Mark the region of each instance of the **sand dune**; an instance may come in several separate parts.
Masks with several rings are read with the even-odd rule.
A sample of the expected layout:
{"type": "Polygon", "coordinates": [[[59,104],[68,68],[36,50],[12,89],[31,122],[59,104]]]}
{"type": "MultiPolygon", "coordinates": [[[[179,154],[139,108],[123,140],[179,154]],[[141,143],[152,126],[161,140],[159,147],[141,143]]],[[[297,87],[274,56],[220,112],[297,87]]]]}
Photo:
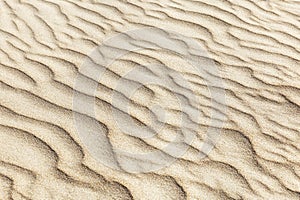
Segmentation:
{"type": "Polygon", "coordinates": [[[0,0],[0,195],[0,199],[50,199],[139,199],[143,200],[166,199],[300,199],[300,2],[292,0],[245,0],[211,1],[163,0],[159,1],[61,0],[0,0]]]}

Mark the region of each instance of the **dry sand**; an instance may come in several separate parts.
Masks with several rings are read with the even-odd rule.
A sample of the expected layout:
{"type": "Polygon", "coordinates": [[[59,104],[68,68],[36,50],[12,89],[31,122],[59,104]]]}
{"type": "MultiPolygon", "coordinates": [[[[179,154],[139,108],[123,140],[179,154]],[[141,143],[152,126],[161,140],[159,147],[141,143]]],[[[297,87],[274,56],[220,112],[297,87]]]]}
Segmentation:
{"type": "MultiPolygon", "coordinates": [[[[187,199],[191,200],[202,199],[300,199],[300,2],[296,0],[198,0],[163,0],[159,1],[133,0],[82,0],[7,0],[0,2],[0,194],[0,200],[13,199],[19,200],[86,199],[133,199],[148,200],[187,199]],[[180,54],[163,49],[157,50],[143,48],[137,52],[130,52],[109,65],[99,80],[93,79],[94,73],[84,74],[81,70],[88,55],[110,38],[123,31],[154,27],[172,31],[194,40],[208,55],[200,58],[208,72],[213,62],[219,74],[207,74],[212,77],[222,77],[222,85],[192,71],[180,54]],[[155,76],[153,64],[162,65],[167,69],[182,76],[190,85],[173,84],[170,88],[142,82],[140,78],[149,74],[155,76]],[[74,90],[79,73],[84,75],[82,83],[89,89],[96,85],[94,116],[84,105],[93,99],[93,94],[80,90],[82,107],[74,111],[74,90]],[[179,150],[164,150],[176,136],[189,132],[196,134],[192,141],[180,144],[179,150]],[[221,134],[209,142],[214,148],[203,158],[203,148],[209,129],[221,134]],[[156,169],[156,163],[144,156],[154,151],[158,152],[163,164],[156,169]],[[85,141],[78,131],[81,127],[90,136],[91,141],[85,141]],[[212,94],[225,92],[225,101],[212,98],[212,94]],[[131,78],[125,76],[139,65],[141,70],[131,78]],[[133,156],[117,153],[120,149],[140,156],[133,156]],[[151,138],[139,138],[140,133],[153,134],[151,138]],[[127,88],[142,86],[129,95],[127,88]],[[191,100],[187,93],[192,92],[196,99],[191,100]],[[220,118],[211,116],[211,112],[216,112],[220,118]],[[185,150],[183,155],[174,155],[181,150],[185,150]],[[199,112],[199,117],[192,115],[195,110],[199,112]],[[91,129],[96,130],[96,134],[89,133],[91,129]]],[[[141,47],[154,45],[138,39],[134,45],[141,47]]],[[[194,51],[182,40],[171,39],[187,47],[189,53],[194,51]]]]}

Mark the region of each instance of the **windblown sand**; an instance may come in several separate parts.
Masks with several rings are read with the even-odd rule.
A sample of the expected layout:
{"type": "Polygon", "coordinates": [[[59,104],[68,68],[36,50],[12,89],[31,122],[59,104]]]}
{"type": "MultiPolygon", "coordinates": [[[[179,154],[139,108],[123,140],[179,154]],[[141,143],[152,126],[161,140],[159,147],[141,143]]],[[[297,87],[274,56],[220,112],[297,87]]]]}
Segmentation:
{"type": "MultiPolygon", "coordinates": [[[[7,0],[0,3],[0,199],[33,200],[97,199],[101,200],[120,199],[158,200],[203,199],[289,199],[300,199],[300,2],[295,0],[163,0],[159,1],[133,0],[83,0],[7,0]],[[121,32],[148,27],[155,27],[176,32],[194,40],[206,51],[209,57],[202,59],[213,61],[217,67],[224,83],[220,90],[225,91],[226,102],[216,102],[226,105],[226,110],[217,110],[211,100],[211,92],[207,86],[205,76],[201,77],[188,70],[180,56],[163,50],[157,51],[146,49],[128,54],[112,63],[100,81],[87,78],[86,84],[99,84],[95,93],[95,117],[88,118],[99,123],[112,150],[112,155],[106,154],[111,160],[117,162],[120,169],[114,169],[96,160],[78,135],[74,118],[73,99],[75,81],[86,58],[99,45],[121,32]],[[138,65],[147,73],[153,63],[162,64],[179,73],[188,81],[197,98],[196,106],[201,115],[196,129],[192,116],[180,110],[180,104],[172,91],[153,85],[144,85],[131,96],[122,93],[116,104],[112,104],[112,96],[119,79],[138,65]],[[190,130],[195,131],[196,137],[182,156],[161,169],[140,173],[132,173],[125,168],[130,163],[139,162],[135,158],[113,155],[117,148],[128,152],[143,153],[155,150],[160,152],[167,158],[174,158],[161,148],[170,141],[177,131],[190,130]],[[162,124],[154,139],[148,140],[125,133],[116,123],[112,110],[122,119],[134,118],[137,127],[150,128],[156,124],[162,124]],[[210,113],[215,110],[226,118],[222,126],[214,127],[220,134],[212,151],[203,160],[199,158],[206,131],[210,128],[212,120],[210,113]],[[124,99],[130,99],[130,107],[126,110],[120,109],[124,99]],[[180,116],[184,116],[188,123],[180,127],[180,116]],[[154,114],[161,109],[166,111],[162,118],[154,114]]],[[[126,79],[128,85],[140,84],[136,80],[126,79]]]]}

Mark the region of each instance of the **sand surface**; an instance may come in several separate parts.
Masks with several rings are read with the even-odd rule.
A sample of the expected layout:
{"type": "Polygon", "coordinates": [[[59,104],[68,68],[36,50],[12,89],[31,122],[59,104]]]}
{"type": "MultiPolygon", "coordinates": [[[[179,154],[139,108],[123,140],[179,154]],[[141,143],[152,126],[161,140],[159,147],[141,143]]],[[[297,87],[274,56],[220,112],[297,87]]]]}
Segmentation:
{"type": "Polygon", "coordinates": [[[296,0],[148,0],[82,0],[0,0],[0,199],[32,200],[84,200],[134,199],[141,200],[254,199],[300,200],[300,1],[296,0]],[[121,33],[132,30],[146,31],[148,27],[154,29],[151,36],[125,35],[123,39],[121,33]],[[185,55],[193,55],[203,71],[196,71],[185,55]],[[138,51],[124,53],[120,45],[125,42],[131,48],[139,47],[138,51]],[[171,31],[195,42],[189,44],[185,39],[173,37],[171,31]],[[164,37],[169,38],[172,42],[169,50],[164,44],[164,37]],[[204,50],[199,56],[194,45],[204,50]],[[98,57],[98,62],[93,60],[94,51],[98,57]],[[99,45],[104,52],[96,52],[99,45]],[[117,58],[118,51],[123,55],[117,58]]]}

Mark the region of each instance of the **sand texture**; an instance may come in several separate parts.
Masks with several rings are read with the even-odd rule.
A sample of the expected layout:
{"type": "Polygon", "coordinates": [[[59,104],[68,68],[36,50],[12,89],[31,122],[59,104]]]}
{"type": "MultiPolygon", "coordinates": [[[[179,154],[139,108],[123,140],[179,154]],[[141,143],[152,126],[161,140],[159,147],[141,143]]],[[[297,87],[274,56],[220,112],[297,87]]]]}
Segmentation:
{"type": "Polygon", "coordinates": [[[108,200],[112,199],[161,200],[204,200],[247,199],[300,200],[300,0],[292,0],[114,0],[0,0],[0,200],[108,200]],[[196,48],[204,50],[200,55],[196,48]]]}

